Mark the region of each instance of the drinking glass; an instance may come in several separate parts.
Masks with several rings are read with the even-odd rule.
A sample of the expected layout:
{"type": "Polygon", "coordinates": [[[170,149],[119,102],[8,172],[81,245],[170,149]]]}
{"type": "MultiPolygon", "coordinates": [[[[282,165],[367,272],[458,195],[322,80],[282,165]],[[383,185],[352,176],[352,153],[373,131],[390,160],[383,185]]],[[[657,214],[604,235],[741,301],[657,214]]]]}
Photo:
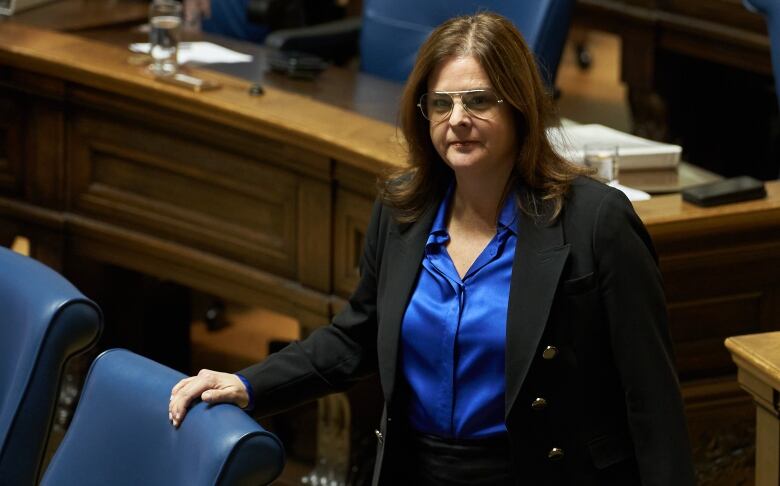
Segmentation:
{"type": "Polygon", "coordinates": [[[179,33],[182,22],[182,4],[173,0],[154,0],[149,7],[149,18],[150,28],[149,32],[150,54],[152,61],[149,67],[150,71],[156,75],[170,75],[176,72],[178,68],[177,54],[178,54],[179,33]]]}
{"type": "Polygon", "coordinates": [[[587,144],[584,148],[584,165],[591,168],[596,169],[595,177],[605,182],[617,181],[618,177],[618,146],[609,144],[587,144]]]}

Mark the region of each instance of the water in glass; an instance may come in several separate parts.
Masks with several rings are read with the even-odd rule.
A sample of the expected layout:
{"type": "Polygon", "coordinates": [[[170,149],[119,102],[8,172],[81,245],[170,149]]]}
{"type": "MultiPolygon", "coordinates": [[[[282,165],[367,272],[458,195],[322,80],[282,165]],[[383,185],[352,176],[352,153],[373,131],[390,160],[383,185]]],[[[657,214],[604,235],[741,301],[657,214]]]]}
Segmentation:
{"type": "Polygon", "coordinates": [[[605,182],[616,181],[618,178],[618,147],[614,145],[596,144],[587,144],[584,148],[584,165],[596,170],[595,177],[605,182]]]}
{"type": "Polygon", "coordinates": [[[175,73],[178,67],[177,59],[179,36],[179,32],[182,21],[180,12],[170,11],[172,12],[158,12],[160,15],[154,15],[150,17],[150,54],[152,58],[152,63],[149,68],[156,74],[162,75],[175,73]]]}

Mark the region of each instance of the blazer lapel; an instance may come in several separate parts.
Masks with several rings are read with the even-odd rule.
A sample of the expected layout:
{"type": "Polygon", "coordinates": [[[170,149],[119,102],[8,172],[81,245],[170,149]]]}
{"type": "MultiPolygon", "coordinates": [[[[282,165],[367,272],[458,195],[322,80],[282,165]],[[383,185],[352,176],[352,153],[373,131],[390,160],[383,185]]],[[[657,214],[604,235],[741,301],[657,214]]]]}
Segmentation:
{"type": "Polygon", "coordinates": [[[506,382],[505,403],[505,413],[508,417],[527,374],[545,328],[560,276],[569,253],[569,244],[565,245],[560,220],[551,225],[535,222],[531,216],[519,211],[520,222],[513,266],[508,309],[507,314],[505,375],[506,382]]]}
{"type": "Polygon", "coordinates": [[[415,282],[420,269],[425,245],[428,238],[431,226],[439,205],[431,204],[418,221],[408,225],[394,226],[388,238],[387,251],[383,258],[382,270],[387,276],[384,292],[381,297],[378,333],[378,361],[380,378],[386,402],[390,403],[396,379],[397,357],[402,320],[415,282]]]}

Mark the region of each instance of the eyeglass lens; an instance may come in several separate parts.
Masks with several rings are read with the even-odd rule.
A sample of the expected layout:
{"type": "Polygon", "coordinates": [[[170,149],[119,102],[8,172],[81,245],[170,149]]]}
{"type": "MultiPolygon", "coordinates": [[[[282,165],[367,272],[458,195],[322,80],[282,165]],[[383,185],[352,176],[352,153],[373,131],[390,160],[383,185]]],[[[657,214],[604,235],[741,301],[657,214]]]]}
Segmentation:
{"type": "Polygon", "coordinates": [[[484,119],[488,119],[494,114],[494,110],[500,101],[494,92],[487,90],[475,90],[459,93],[434,92],[423,94],[420,100],[419,106],[424,117],[431,121],[442,121],[449,118],[454,106],[455,100],[455,96],[459,98],[464,109],[470,114],[476,117],[484,119]]]}

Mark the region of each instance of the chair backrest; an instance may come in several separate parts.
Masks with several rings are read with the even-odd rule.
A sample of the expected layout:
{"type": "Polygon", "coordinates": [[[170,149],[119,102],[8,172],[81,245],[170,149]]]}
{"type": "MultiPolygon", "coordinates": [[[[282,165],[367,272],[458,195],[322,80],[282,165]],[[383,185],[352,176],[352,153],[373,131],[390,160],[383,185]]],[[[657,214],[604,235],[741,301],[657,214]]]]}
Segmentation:
{"type": "Polygon", "coordinates": [[[63,277],[37,261],[0,247],[0,485],[31,485],[37,481],[53,419],[59,385],[66,361],[71,357],[91,347],[99,337],[102,327],[102,318],[99,308],[84,296],[63,277]]]}
{"type": "Polygon", "coordinates": [[[266,431],[236,406],[225,404],[208,406],[201,401],[194,405],[178,430],[168,422],[167,410],[170,390],[185,375],[126,350],[114,349],[102,353],[92,364],[71,425],[44,475],[41,486],[96,485],[128,486],[143,485],[258,485],[270,483],[280,474],[284,464],[284,451],[277,437],[266,431]]]}
{"type": "Polygon", "coordinates": [[[771,58],[778,101],[780,107],[780,2],[776,0],[743,0],[743,3],[747,9],[761,14],[765,17],[770,41],[771,58]]]}
{"type": "Polygon", "coordinates": [[[202,30],[205,32],[250,42],[262,42],[268,32],[267,26],[257,24],[250,22],[247,12],[247,0],[219,0],[210,2],[210,7],[211,11],[209,16],[202,19],[202,30]]]}
{"type": "Polygon", "coordinates": [[[492,0],[365,0],[363,8],[363,27],[361,33],[361,69],[371,74],[398,81],[405,81],[413,66],[418,49],[433,29],[446,20],[455,16],[469,14],[487,10],[501,14],[513,21],[536,56],[538,64],[548,86],[552,88],[569,27],[574,0],[544,0],[522,1],[492,0]]]}

